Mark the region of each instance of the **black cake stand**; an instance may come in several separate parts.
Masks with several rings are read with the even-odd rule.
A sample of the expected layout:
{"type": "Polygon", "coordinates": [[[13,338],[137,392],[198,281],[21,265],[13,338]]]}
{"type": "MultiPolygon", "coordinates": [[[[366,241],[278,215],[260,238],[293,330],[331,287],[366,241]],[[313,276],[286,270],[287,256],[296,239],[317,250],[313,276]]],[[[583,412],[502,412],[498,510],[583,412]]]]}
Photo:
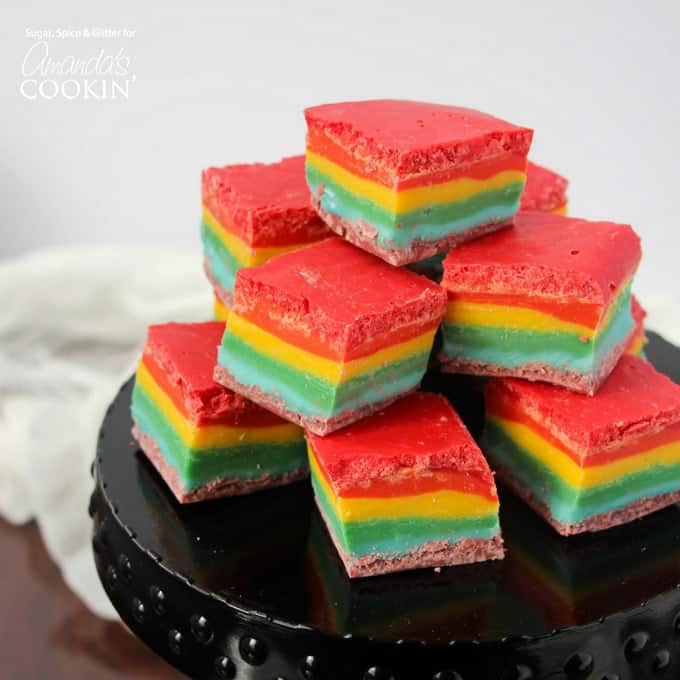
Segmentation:
{"type": "MultiPolygon", "coordinates": [[[[597,534],[562,538],[502,488],[501,520],[507,552],[503,561],[349,581],[316,511],[308,482],[242,497],[180,507],[132,440],[129,409],[132,381],[127,382],[109,408],[101,430],[95,466],[96,486],[89,509],[94,519],[93,546],[98,573],[112,602],[129,629],[172,665],[192,677],[279,680],[507,680],[556,679],[631,680],[680,677],[680,510],[675,506],[628,525],[597,534]]],[[[480,426],[481,398],[472,379],[429,375],[424,386],[443,391],[453,399],[474,433],[480,426]]],[[[680,351],[652,333],[647,354],[659,369],[680,381],[680,351]]]]}

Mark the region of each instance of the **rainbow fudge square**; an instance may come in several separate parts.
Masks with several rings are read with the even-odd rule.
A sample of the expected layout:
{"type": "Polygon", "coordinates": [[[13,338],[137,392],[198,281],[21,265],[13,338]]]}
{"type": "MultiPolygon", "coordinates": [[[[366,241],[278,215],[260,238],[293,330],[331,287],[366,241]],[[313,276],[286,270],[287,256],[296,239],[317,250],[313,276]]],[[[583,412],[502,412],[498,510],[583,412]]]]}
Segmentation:
{"type": "Polygon", "coordinates": [[[486,387],[487,418],[481,446],[497,475],[562,535],[601,530],[630,521],[680,501],[680,387],[654,369],[650,363],[638,357],[625,355],[595,396],[591,397],[548,384],[512,379],[493,379],[486,387]]]}
{"type": "Polygon", "coordinates": [[[526,176],[526,159],[533,132],[471,109],[409,101],[374,100],[322,105],[306,109],[307,132],[306,173],[314,205],[331,229],[356,245],[398,266],[413,263],[438,254],[465,241],[508,225],[517,211],[526,176]]]}
{"type": "Polygon", "coordinates": [[[639,238],[629,226],[605,222],[594,222],[539,212],[519,212],[514,227],[466,244],[450,252],[444,262],[442,286],[448,290],[449,300],[442,328],[443,341],[440,357],[445,371],[494,376],[511,376],[560,384],[576,391],[593,394],[607,377],[630,342],[635,326],[631,313],[630,285],[641,256],[639,238]]]}
{"type": "Polygon", "coordinates": [[[150,327],[136,375],[131,408],[134,425],[133,433],[143,452],[156,468],[181,504],[230,495],[238,495],[294,481],[308,475],[304,434],[300,428],[281,419],[214,381],[213,376],[217,349],[225,327],[225,323],[216,321],[200,323],[169,323],[150,327]]]}
{"type": "Polygon", "coordinates": [[[316,434],[323,435],[361,418],[417,388],[426,369],[434,337],[446,304],[446,294],[439,286],[407,270],[394,267],[334,236],[315,245],[278,257],[259,267],[243,269],[237,273],[233,307],[218,355],[215,379],[272,411],[316,434]]]}
{"type": "Polygon", "coordinates": [[[552,170],[529,161],[527,165],[527,172],[526,183],[520,201],[520,209],[525,210],[545,212],[566,215],[568,203],[567,191],[568,185],[568,180],[552,170]]]}
{"type": "Polygon", "coordinates": [[[503,550],[498,516],[499,504],[492,473],[480,450],[447,400],[441,395],[417,391],[361,421],[325,437],[307,433],[311,477],[317,505],[349,576],[358,577],[425,567],[438,567],[503,558],[503,550]]]}
{"type": "Polygon", "coordinates": [[[328,230],[311,206],[309,192],[305,181],[304,156],[295,156],[270,164],[257,163],[208,168],[202,172],[202,201],[203,209],[201,232],[204,251],[204,269],[224,307],[231,308],[235,275],[239,268],[260,265],[275,256],[320,240],[328,235],[328,230]]]}

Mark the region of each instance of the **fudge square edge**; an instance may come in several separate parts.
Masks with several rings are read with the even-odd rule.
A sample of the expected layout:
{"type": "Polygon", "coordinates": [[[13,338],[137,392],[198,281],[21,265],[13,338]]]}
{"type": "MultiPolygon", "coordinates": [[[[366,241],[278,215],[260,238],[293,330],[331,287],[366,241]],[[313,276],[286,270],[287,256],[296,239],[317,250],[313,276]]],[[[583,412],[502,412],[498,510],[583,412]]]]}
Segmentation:
{"type": "Polygon", "coordinates": [[[486,386],[487,422],[482,439],[482,448],[499,478],[563,535],[602,530],[633,520],[680,501],[680,387],[640,357],[625,355],[596,395],[591,397],[544,383],[535,383],[513,378],[491,380],[486,386]]]}
{"type": "Polygon", "coordinates": [[[406,269],[396,268],[338,238],[333,236],[320,243],[280,256],[259,267],[238,270],[233,306],[218,354],[215,379],[274,412],[321,436],[359,419],[417,388],[425,372],[436,331],[445,310],[446,294],[439,286],[406,269]]]}
{"type": "Polygon", "coordinates": [[[307,128],[306,174],[314,206],[331,229],[355,244],[395,265],[409,264],[438,254],[462,242],[508,225],[519,208],[520,197],[526,180],[526,164],[533,131],[471,109],[403,100],[368,100],[321,105],[305,109],[307,128]]]}
{"type": "Polygon", "coordinates": [[[635,324],[635,330],[631,337],[628,345],[625,353],[646,358],[645,351],[645,347],[648,341],[644,322],[647,316],[647,311],[641,304],[635,294],[631,294],[631,312],[633,320],[635,324]]]}
{"type": "Polygon", "coordinates": [[[308,472],[304,434],[300,428],[267,411],[214,381],[213,377],[217,348],[223,333],[224,323],[212,321],[197,323],[168,323],[150,326],[136,374],[131,406],[134,438],[181,504],[231,495],[238,495],[291,482],[306,476],[308,472]]]}
{"type": "Polygon", "coordinates": [[[446,398],[439,394],[415,392],[357,423],[322,438],[307,432],[311,476],[317,506],[349,576],[358,577],[425,567],[438,567],[503,558],[503,547],[498,516],[499,503],[492,473],[479,448],[446,398]]]}
{"type": "Polygon", "coordinates": [[[443,341],[440,357],[445,371],[516,377],[559,384],[576,391],[593,394],[607,377],[630,342],[636,326],[631,313],[631,282],[641,257],[640,239],[630,226],[529,211],[516,215],[514,227],[466,244],[450,252],[444,262],[444,274],[441,285],[448,291],[449,299],[442,329],[443,341]]]}
{"type": "Polygon", "coordinates": [[[204,270],[222,304],[231,308],[235,274],[239,267],[260,265],[275,256],[325,238],[330,232],[311,206],[311,200],[305,178],[305,156],[297,155],[272,163],[235,164],[222,167],[209,167],[201,172],[202,209],[201,234],[204,254],[204,270]]]}
{"type": "Polygon", "coordinates": [[[567,215],[568,203],[567,190],[569,184],[568,180],[551,169],[537,164],[529,160],[527,164],[526,181],[520,201],[520,210],[547,212],[563,215],[567,215]]]}

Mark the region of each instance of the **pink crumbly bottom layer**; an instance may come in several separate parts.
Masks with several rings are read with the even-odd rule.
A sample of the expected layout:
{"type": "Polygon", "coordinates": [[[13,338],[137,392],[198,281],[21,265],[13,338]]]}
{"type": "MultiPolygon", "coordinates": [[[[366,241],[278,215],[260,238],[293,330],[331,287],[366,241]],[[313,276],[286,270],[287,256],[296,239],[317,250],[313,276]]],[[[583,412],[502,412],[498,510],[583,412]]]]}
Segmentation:
{"type": "Polygon", "coordinates": [[[423,568],[435,568],[459,565],[504,558],[503,540],[500,534],[488,539],[463,539],[452,545],[443,541],[430,541],[399,557],[377,554],[354,558],[343,550],[330,527],[323,512],[319,510],[330,536],[350,578],[365,577],[423,568]]]}
{"type": "Polygon", "coordinates": [[[303,415],[288,409],[283,400],[266,393],[256,386],[246,386],[242,384],[228,371],[223,366],[217,365],[213,376],[215,381],[229,388],[288,421],[292,422],[317,435],[324,436],[346,426],[382,409],[408,394],[417,390],[418,386],[408,391],[380,402],[344,412],[338,416],[327,418],[316,416],[312,417],[303,415]]]}
{"type": "Polygon", "coordinates": [[[233,297],[231,293],[218,282],[212,272],[208,258],[204,258],[203,265],[205,274],[213,288],[215,293],[222,303],[224,305],[229,309],[231,309],[233,305],[233,297]]]}
{"type": "Polygon", "coordinates": [[[514,368],[459,358],[452,360],[440,355],[441,365],[441,371],[451,373],[459,373],[482,376],[501,377],[514,377],[521,378],[531,381],[541,381],[562,386],[573,391],[593,396],[605,381],[624,353],[635,331],[633,330],[622,343],[614,347],[595,374],[585,374],[574,371],[563,371],[548,365],[537,363],[528,363],[514,368]]]}
{"type": "Polygon", "coordinates": [[[322,208],[318,196],[313,196],[312,204],[323,220],[332,231],[360,248],[373,254],[393,265],[400,266],[411,264],[447,251],[466,242],[494,232],[513,224],[513,220],[507,220],[485,224],[458,234],[452,234],[433,242],[416,239],[408,247],[393,250],[382,248],[376,243],[377,230],[372,226],[362,221],[350,222],[336,215],[329,213],[322,208]]]}
{"type": "Polygon", "coordinates": [[[139,431],[135,424],[132,431],[143,452],[154,466],[179,502],[185,504],[229,496],[244,495],[257,491],[288,484],[303,479],[309,475],[306,467],[297,469],[283,475],[265,475],[245,481],[237,478],[219,478],[190,491],[186,489],[179,478],[175,469],[168,464],[156,441],[148,435],[139,431]]]}
{"type": "Polygon", "coordinates": [[[523,487],[516,480],[511,470],[504,465],[493,465],[493,469],[504,484],[508,487],[539,515],[545,519],[560,535],[567,536],[588,532],[602,531],[640,518],[674,504],[680,502],[680,490],[648,498],[643,498],[617,510],[596,515],[577,523],[569,524],[560,522],[553,517],[548,507],[543,504],[530,490],[523,487]]]}

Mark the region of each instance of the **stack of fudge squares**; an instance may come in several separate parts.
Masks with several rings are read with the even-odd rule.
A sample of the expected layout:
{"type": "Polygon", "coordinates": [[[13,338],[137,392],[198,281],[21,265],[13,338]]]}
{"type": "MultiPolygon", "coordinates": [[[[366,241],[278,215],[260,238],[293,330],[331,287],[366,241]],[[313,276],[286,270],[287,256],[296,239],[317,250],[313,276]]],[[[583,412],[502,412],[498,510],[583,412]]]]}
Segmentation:
{"type": "Polygon", "coordinates": [[[318,509],[350,577],[502,558],[503,551],[495,475],[563,535],[600,530],[637,518],[680,500],[680,389],[644,360],[644,311],[630,293],[641,252],[639,238],[629,225],[567,217],[566,179],[526,160],[534,132],[471,109],[414,102],[382,100],[323,105],[307,109],[306,155],[271,163],[205,169],[202,176],[204,268],[214,290],[216,322],[151,326],[138,370],[132,405],[136,439],[180,503],[257,491],[310,476],[318,509]],[[477,375],[486,400],[486,426],[478,446],[445,396],[418,390],[426,370],[477,375]]]}

